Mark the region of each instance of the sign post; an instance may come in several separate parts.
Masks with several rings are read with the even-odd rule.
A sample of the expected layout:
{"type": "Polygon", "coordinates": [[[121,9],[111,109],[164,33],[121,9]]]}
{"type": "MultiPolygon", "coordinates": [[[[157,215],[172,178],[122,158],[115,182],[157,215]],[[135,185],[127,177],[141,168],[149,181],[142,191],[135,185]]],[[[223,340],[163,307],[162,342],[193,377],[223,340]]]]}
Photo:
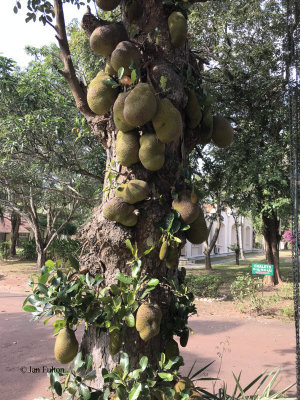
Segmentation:
{"type": "MultiPolygon", "coordinates": [[[[269,275],[273,276],[274,274],[274,266],[269,264],[257,264],[253,263],[252,266],[252,274],[263,275],[269,275]]],[[[263,280],[262,282],[262,297],[263,295],[263,280]]]]}

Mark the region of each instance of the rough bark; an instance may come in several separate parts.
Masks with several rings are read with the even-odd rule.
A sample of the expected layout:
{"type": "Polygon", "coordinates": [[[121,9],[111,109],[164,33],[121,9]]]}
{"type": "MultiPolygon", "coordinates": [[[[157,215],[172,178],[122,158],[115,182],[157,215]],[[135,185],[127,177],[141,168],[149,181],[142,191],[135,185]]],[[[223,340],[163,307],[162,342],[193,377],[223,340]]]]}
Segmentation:
{"type": "MultiPolygon", "coordinates": [[[[210,255],[212,250],[216,244],[219,234],[221,227],[221,206],[219,200],[217,204],[216,215],[216,226],[214,234],[209,244],[208,241],[205,241],[204,253],[205,255],[205,269],[209,271],[213,270],[212,269],[210,255]]],[[[213,221],[212,220],[209,228],[209,232],[211,231],[213,223],[213,221]]]]}
{"type": "Polygon", "coordinates": [[[17,242],[19,238],[19,228],[21,223],[21,219],[20,215],[12,211],[10,221],[11,219],[11,235],[10,252],[10,256],[12,257],[16,255],[16,250],[17,242]]]}
{"type": "Polygon", "coordinates": [[[240,258],[243,260],[245,260],[244,249],[244,245],[243,228],[243,222],[242,224],[243,217],[241,217],[240,228],[241,228],[240,231],[240,258]]]}
{"type": "Polygon", "coordinates": [[[239,230],[238,217],[236,216],[234,216],[234,220],[236,231],[236,246],[237,246],[235,251],[236,265],[239,265],[240,249],[240,245],[239,230]]]}
{"type": "Polygon", "coordinates": [[[275,215],[270,216],[264,215],[262,216],[263,224],[263,234],[265,242],[265,252],[267,263],[274,265],[274,276],[268,275],[264,277],[264,285],[276,285],[282,283],[279,266],[279,244],[280,240],[279,227],[279,221],[275,215]]]}

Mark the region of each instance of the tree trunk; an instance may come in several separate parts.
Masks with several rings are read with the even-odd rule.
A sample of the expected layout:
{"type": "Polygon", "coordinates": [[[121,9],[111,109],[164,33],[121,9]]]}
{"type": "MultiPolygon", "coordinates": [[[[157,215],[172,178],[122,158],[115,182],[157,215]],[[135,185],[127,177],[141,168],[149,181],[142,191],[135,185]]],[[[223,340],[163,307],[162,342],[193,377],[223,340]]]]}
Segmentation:
{"type": "Polygon", "coordinates": [[[245,260],[244,249],[244,243],[243,230],[243,226],[242,221],[243,217],[241,217],[240,228],[241,228],[240,231],[240,258],[243,260],[245,260]]]}
{"type": "Polygon", "coordinates": [[[205,270],[210,271],[212,270],[211,260],[210,255],[211,251],[209,251],[209,247],[207,242],[206,241],[204,253],[205,255],[205,270]]]}
{"type": "Polygon", "coordinates": [[[37,265],[36,263],[37,267],[37,268],[41,269],[44,266],[47,259],[46,252],[42,250],[38,252],[37,265]]]}
{"type": "Polygon", "coordinates": [[[263,234],[265,242],[265,249],[266,259],[268,264],[272,264],[274,267],[274,276],[266,275],[264,278],[264,285],[276,285],[282,283],[279,267],[279,243],[280,239],[279,230],[279,221],[275,215],[270,216],[262,215],[263,225],[263,234]]]}
{"type": "Polygon", "coordinates": [[[14,212],[12,212],[11,215],[11,237],[10,252],[10,256],[12,257],[16,255],[16,247],[19,236],[19,229],[21,221],[20,215],[14,212]]]}
{"type": "Polygon", "coordinates": [[[237,249],[235,250],[236,264],[237,265],[239,265],[240,247],[240,243],[239,234],[238,230],[239,228],[237,220],[238,217],[234,217],[236,232],[236,237],[237,249]]]}

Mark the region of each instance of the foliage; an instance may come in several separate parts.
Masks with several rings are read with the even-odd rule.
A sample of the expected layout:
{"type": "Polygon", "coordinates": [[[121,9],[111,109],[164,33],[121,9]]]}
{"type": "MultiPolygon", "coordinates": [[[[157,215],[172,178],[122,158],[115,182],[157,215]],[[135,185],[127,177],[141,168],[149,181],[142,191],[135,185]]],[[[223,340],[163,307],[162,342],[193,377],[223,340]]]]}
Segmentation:
{"type": "Polygon", "coordinates": [[[191,274],[186,275],[186,283],[194,295],[198,297],[219,297],[219,289],[222,284],[222,279],[214,275],[207,274],[197,275],[191,274]]]}
{"type": "Polygon", "coordinates": [[[162,241],[166,241],[170,246],[171,242],[175,242],[177,247],[181,242],[182,242],[180,238],[174,235],[179,233],[181,231],[189,230],[190,226],[182,222],[180,218],[180,213],[176,210],[172,210],[167,214],[158,222],[158,226],[159,226],[162,233],[162,235],[160,239],[162,241]]]}
{"type": "Polygon", "coordinates": [[[7,241],[2,241],[4,242],[0,242],[0,254],[2,258],[6,260],[8,257],[9,253],[10,243],[7,241]]]}
{"type": "Polygon", "coordinates": [[[231,284],[230,290],[234,300],[239,304],[243,304],[245,300],[249,300],[251,309],[257,312],[261,310],[263,303],[263,299],[258,296],[258,291],[261,286],[261,280],[258,278],[253,278],[250,273],[245,274],[237,276],[236,280],[231,284]]]}
{"type": "Polygon", "coordinates": [[[78,240],[69,238],[63,239],[59,238],[54,240],[49,247],[47,254],[49,258],[55,261],[60,259],[64,262],[70,261],[71,265],[74,263],[78,264],[79,252],[81,248],[81,244],[78,240]]]}
{"type": "MultiPolygon", "coordinates": [[[[282,242],[290,244],[295,243],[296,239],[294,234],[290,231],[288,230],[284,232],[282,236],[282,242]]],[[[300,247],[300,228],[298,231],[299,240],[298,244],[300,247]]]]}
{"type": "Polygon", "coordinates": [[[36,244],[34,239],[33,238],[31,239],[23,240],[20,242],[21,252],[20,250],[20,255],[21,259],[26,260],[35,260],[37,259],[36,244]]]}

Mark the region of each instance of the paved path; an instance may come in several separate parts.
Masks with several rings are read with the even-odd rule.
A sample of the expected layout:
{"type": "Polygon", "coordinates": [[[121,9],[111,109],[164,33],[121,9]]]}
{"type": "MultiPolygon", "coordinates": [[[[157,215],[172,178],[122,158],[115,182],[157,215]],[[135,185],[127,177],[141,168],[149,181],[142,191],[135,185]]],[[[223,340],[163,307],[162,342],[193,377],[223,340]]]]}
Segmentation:
{"type": "MultiPolygon", "coordinates": [[[[188,346],[184,348],[182,354],[186,361],[185,372],[197,358],[198,369],[213,360],[217,361],[208,369],[209,375],[216,376],[222,359],[220,377],[229,382],[233,382],[231,371],[238,373],[242,370],[242,384],[248,383],[266,368],[273,368],[280,365],[284,368],[277,386],[278,390],[295,381],[295,374],[294,331],[292,323],[286,323],[275,320],[238,319],[234,318],[227,319],[223,316],[205,316],[191,317],[190,324],[196,334],[191,336],[188,346]]],[[[1,348],[0,367],[0,400],[31,400],[40,396],[47,396],[46,388],[49,383],[45,368],[62,367],[55,360],[53,354],[54,341],[51,322],[45,326],[41,323],[29,322],[30,314],[23,312],[21,307],[25,297],[20,293],[10,293],[0,292],[0,344],[1,348]]],[[[230,394],[232,385],[229,383],[228,389],[230,394]]]]}

